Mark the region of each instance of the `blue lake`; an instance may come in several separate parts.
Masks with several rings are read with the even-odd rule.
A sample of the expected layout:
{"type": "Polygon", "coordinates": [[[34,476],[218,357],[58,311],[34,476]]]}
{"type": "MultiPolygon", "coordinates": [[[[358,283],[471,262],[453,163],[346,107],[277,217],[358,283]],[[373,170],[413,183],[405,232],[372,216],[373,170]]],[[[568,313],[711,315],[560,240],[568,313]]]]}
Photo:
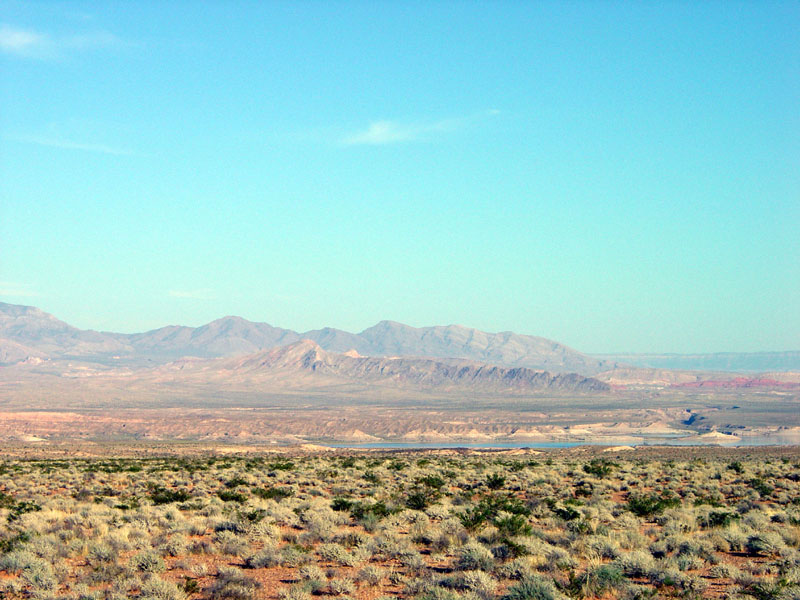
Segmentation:
{"type": "Polygon", "coordinates": [[[598,445],[595,444],[556,442],[543,442],[539,443],[531,442],[526,443],[512,442],[461,443],[439,443],[433,442],[429,443],[417,442],[394,442],[336,443],[320,443],[322,445],[339,448],[349,448],[368,449],[372,448],[403,449],[436,449],[469,448],[566,448],[584,445],[598,445]]]}
{"type": "Polygon", "coordinates": [[[435,442],[366,442],[358,443],[336,442],[315,442],[321,445],[336,448],[369,449],[454,449],[459,448],[476,449],[480,448],[493,449],[509,449],[526,448],[537,449],[560,448],[569,448],[581,446],[604,446],[627,445],[638,447],[655,446],[697,446],[720,447],[765,446],[775,446],[792,445],[770,436],[753,436],[742,438],[736,443],[715,444],[703,443],[699,440],[685,439],[672,439],[668,437],[653,438],[643,443],[605,441],[585,442],[454,442],[447,443],[435,442]]]}

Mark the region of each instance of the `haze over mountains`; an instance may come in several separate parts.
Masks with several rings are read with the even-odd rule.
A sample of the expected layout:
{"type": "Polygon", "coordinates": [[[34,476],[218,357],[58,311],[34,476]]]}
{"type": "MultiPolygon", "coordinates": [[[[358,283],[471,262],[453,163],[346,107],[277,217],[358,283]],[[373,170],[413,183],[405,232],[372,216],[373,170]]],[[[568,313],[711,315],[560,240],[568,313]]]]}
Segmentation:
{"type": "Polygon", "coordinates": [[[726,352],[703,354],[612,354],[594,355],[599,359],[615,363],[627,364],[638,367],[662,369],[734,372],[750,372],[793,371],[800,370],[800,351],[786,351],[784,352],[756,352],[748,353],[726,352]]]}
{"type": "Polygon", "coordinates": [[[444,359],[460,359],[506,366],[590,375],[611,368],[608,362],[586,355],[551,340],[509,332],[489,333],[456,325],[418,328],[391,321],[383,321],[357,334],[327,327],[302,333],[232,316],[221,318],[200,327],[170,326],[139,334],[125,334],[77,329],[38,308],[0,303],[0,361],[7,364],[22,361],[29,357],[50,358],[74,358],[116,364],[122,361],[162,363],[189,356],[211,358],[249,354],[294,343],[306,339],[314,341],[324,350],[343,353],[353,350],[361,355],[378,357],[395,356],[411,356],[444,359]]]}
{"type": "Polygon", "coordinates": [[[13,364],[29,359],[77,359],[111,365],[158,365],[185,357],[214,358],[247,355],[311,339],[323,350],[335,353],[355,352],[368,357],[425,357],[451,363],[463,360],[502,366],[590,376],[624,365],[669,369],[755,372],[800,370],[800,352],[728,353],[686,355],[626,354],[589,356],[549,339],[510,332],[489,333],[457,325],[417,328],[391,321],[383,321],[359,333],[330,328],[299,332],[232,316],[221,318],[199,327],[169,326],[142,333],[127,334],[78,329],[35,307],[0,303],[0,364],[13,364]]]}
{"type": "Polygon", "coordinates": [[[5,364],[19,366],[5,370],[6,383],[22,394],[67,397],[77,394],[95,399],[128,397],[139,403],[144,395],[152,398],[181,397],[192,403],[200,398],[292,393],[325,394],[331,397],[372,398],[388,394],[481,394],[493,396],[514,396],[546,392],[593,393],[610,391],[610,385],[574,370],[597,371],[603,363],[548,340],[508,333],[490,334],[457,326],[418,329],[386,321],[355,335],[330,328],[302,333],[228,316],[197,328],[171,326],[140,334],[125,334],[79,330],[34,307],[0,305],[0,347],[5,364]],[[536,366],[498,366],[497,362],[521,362],[536,366]]]}

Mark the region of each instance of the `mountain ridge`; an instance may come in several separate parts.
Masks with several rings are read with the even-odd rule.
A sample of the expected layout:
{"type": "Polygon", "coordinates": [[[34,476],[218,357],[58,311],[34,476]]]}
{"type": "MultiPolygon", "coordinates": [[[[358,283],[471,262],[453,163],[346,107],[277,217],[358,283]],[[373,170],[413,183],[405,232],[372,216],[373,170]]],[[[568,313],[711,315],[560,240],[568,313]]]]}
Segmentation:
{"type": "Polygon", "coordinates": [[[393,320],[384,320],[357,333],[329,327],[300,332],[229,315],[197,327],[171,325],[139,333],[130,334],[78,329],[37,307],[0,303],[0,365],[14,364],[29,359],[79,359],[111,365],[125,363],[144,365],[163,364],[184,357],[213,358],[249,354],[310,338],[327,351],[339,353],[355,352],[363,356],[384,356],[427,357],[446,362],[466,360],[503,366],[594,375],[619,367],[696,371],[741,372],[800,371],[800,351],[739,353],[735,352],[682,354],[585,354],[552,340],[506,331],[491,333],[457,324],[416,328],[393,320]]]}
{"type": "Polygon", "coordinates": [[[557,374],[520,367],[511,368],[467,361],[455,364],[417,357],[380,357],[354,356],[326,351],[313,340],[303,339],[291,344],[238,357],[184,360],[165,365],[156,371],[169,379],[170,374],[189,381],[196,379],[218,382],[231,381],[246,382],[260,389],[272,383],[290,380],[307,389],[310,383],[318,386],[359,383],[430,389],[469,389],[473,391],[516,394],[546,391],[591,393],[610,391],[609,385],[596,379],[575,374],[557,374]]]}
{"type": "Polygon", "coordinates": [[[19,356],[19,345],[51,358],[77,357],[112,364],[114,360],[145,361],[163,363],[187,356],[210,358],[247,354],[296,342],[302,339],[310,339],[332,352],[356,351],[360,355],[381,357],[392,356],[410,356],[463,360],[557,372],[576,372],[586,375],[596,374],[613,366],[602,360],[596,359],[549,339],[510,332],[490,333],[458,325],[437,326],[417,328],[394,321],[385,320],[356,334],[328,327],[302,333],[233,316],[223,317],[196,328],[172,325],[140,333],[128,334],[78,329],[37,308],[0,303],[0,350],[4,338],[16,345],[15,350],[6,352],[10,357],[19,356]],[[24,328],[19,325],[20,317],[24,322],[24,328]]]}

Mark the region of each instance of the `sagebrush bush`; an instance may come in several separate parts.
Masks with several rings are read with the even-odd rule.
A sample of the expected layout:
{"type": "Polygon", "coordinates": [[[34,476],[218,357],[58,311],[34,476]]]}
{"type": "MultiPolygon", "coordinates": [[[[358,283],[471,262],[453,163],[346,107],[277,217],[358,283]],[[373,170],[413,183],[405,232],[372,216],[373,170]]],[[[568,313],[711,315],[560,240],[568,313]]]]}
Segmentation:
{"type": "Polygon", "coordinates": [[[459,551],[456,566],[457,570],[470,571],[476,570],[489,571],[494,567],[495,559],[491,551],[481,544],[473,541],[466,544],[459,551]]]}
{"type": "Polygon", "coordinates": [[[537,576],[533,576],[525,579],[511,587],[503,597],[503,600],[567,600],[566,596],[558,591],[553,584],[537,576]]]}

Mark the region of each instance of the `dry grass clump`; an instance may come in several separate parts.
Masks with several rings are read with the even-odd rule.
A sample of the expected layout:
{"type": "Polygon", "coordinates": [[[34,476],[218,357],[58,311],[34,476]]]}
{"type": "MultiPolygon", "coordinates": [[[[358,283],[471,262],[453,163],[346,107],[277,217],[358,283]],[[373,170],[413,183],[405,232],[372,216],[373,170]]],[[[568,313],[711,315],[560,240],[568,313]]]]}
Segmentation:
{"type": "Polygon", "coordinates": [[[595,457],[556,451],[535,459],[492,453],[399,453],[318,455],[77,460],[9,460],[0,462],[0,598],[143,599],[167,600],[280,598],[290,600],[325,598],[443,600],[512,600],[689,598],[776,599],[800,597],[800,468],[797,458],[757,460],[742,456],[679,461],[595,457]]]}

